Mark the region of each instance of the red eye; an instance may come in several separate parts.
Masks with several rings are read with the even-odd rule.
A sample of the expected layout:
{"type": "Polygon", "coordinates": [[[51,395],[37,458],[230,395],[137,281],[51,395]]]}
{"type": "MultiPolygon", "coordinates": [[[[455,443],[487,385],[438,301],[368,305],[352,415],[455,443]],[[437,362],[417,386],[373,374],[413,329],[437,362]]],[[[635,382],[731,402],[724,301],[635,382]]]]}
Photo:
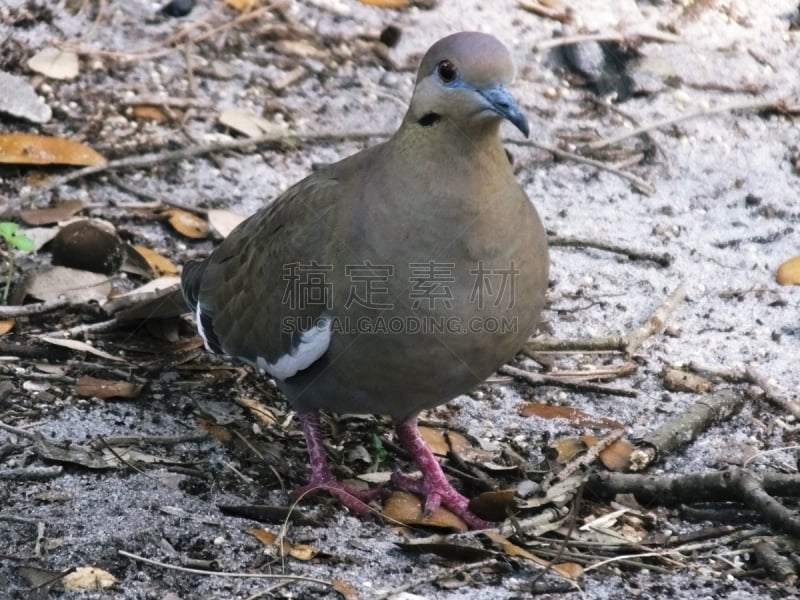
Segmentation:
{"type": "Polygon", "coordinates": [[[458,74],[457,70],[455,66],[451,61],[447,60],[442,60],[437,67],[437,71],[440,78],[444,83],[449,83],[455,80],[458,74]]]}

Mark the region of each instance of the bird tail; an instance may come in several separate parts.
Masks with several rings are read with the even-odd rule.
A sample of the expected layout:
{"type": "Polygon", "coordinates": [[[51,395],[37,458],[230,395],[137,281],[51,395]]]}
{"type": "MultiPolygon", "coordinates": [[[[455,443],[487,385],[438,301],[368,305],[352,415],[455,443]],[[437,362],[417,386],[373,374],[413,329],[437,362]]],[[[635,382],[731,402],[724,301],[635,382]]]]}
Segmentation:
{"type": "Polygon", "coordinates": [[[213,326],[213,315],[210,307],[200,304],[200,288],[208,261],[192,261],[184,265],[181,276],[181,287],[185,299],[195,316],[196,325],[206,347],[209,351],[219,354],[223,353],[222,346],[213,326]]]}
{"type": "Polygon", "coordinates": [[[199,301],[199,293],[201,283],[207,262],[205,261],[192,261],[185,264],[182,270],[181,277],[181,286],[184,297],[193,312],[195,312],[199,301]]]}

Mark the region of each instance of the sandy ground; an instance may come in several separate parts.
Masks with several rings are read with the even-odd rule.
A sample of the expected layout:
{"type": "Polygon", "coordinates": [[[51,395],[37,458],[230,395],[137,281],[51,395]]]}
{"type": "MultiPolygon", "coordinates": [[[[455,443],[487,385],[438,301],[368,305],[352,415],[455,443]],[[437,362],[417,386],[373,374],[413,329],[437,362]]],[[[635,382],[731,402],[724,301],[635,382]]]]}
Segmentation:
{"type": "MultiPolygon", "coordinates": [[[[341,132],[339,141],[221,155],[125,173],[124,180],[140,189],[188,204],[253,212],[319,163],[331,162],[364,146],[352,133],[392,131],[401,118],[412,88],[415,63],[430,43],[454,30],[477,29],[495,34],[511,48],[519,69],[514,91],[531,120],[533,142],[566,148],[664,119],[744,102],[785,99],[797,104],[800,33],[789,24],[799,18],[796,0],[673,3],[565,1],[574,11],[573,23],[566,26],[521,10],[515,1],[443,1],[434,9],[385,10],[345,0],[286,2],[288,13],[317,36],[311,42],[373,37],[390,24],[403,30],[399,45],[385,52],[399,69],[388,69],[370,52],[356,52],[336,65],[324,55],[301,59],[312,73],[275,95],[273,85],[294,67],[267,38],[233,31],[193,47],[194,82],[188,81],[184,45],[155,58],[120,61],[99,51],[127,52],[158,46],[185,21],[202,18],[217,3],[205,0],[184,20],[155,18],[157,2],[109,3],[97,29],[89,31],[96,14],[52,4],[49,19],[14,25],[13,15],[37,5],[7,0],[0,7],[0,39],[24,58],[52,42],[82,39],[81,75],[71,82],[44,81],[0,48],[4,69],[31,80],[55,113],[50,123],[37,127],[18,120],[0,124],[2,130],[71,135],[112,156],[139,154],[157,148],[225,139],[214,118],[221,107],[234,106],[264,115],[275,126],[299,132],[341,132]],[[677,35],[675,42],[643,42],[631,72],[641,94],[619,106],[628,119],[586,100],[590,92],[568,85],[538,46],[558,32],[574,33],[587,31],[628,35],[659,29],[677,35]],[[189,113],[182,128],[130,120],[122,101],[135,95],[193,96],[209,106],[189,113]],[[230,78],[209,77],[215,59],[230,68],[230,78]]],[[[795,117],[741,110],[690,119],[651,132],[654,154],[623,169],[649,182],[653,193],[643,194],[622,177],[523,145],[512,129],[507,130],[519,177],[550,232],[667,253],[674,259],[668,267],[592,249],[553,248],[550,300],[543,327],[558,339],[624,334],[640,324],[681,282],[688,296],[670,318],[668,332],[648,339],[637,353],[637,373],[616,383],[639,390],[636,400],[500,382],[430,413],[489,445],[511,439],[530,465],[540,464],[544,437],[584,433],[567,421],[518,417],[522,398],[576,407],[621,421],[632,439],[683,411],[698,399],[694,394],[666,391],[660,375],[665,366],[696,362],[733,368],[753,367],[786,398],[800,399],[800,288],[776,285],[774,272],[782,262],[798,254],[800,128],[795,117]]],[[[520,563],[425,584],[450,561],[404,552],[395,545],[404,538],[393,528],[361,521],[325,501],[312,501],[305,507],[321,524],[289,527],[290,539],[311,544],[328,555],[306,562],[289,558],[264,566],[262,545],[244,531],[253,521],[221,515],[218,504],[287,503],[276,480],[243,479],[236,473],[262,473],[229,446],[208,439],[171,447],[167,454],[210,475],[204,480],[161,467],[94,471],[68,464],[60,476],[47,481],[4,480],[0,492],[0,514],[44,523],[44,549],[34,555],[35,525],[0,520],[0,597],[31,598],[21,566],[60,570],[88,564],[109,570],[120,582],[102,592],[51,591],[51,598],[246,598],[263,591],[264,597],[307,598],[341,597],[328,586],[296,582],[265,592],[274,582],[244,578],[205,577],[148,566],[120,557],[119,549],[178,565],[193,557],[212,561],[224,572],[260,571],[348,581],[365,599],[419,580],[406,599],[528,598],[536,567],[520,563]]],[[[257,397],[265,382],[251,375],[237,385],[188,382],[172,368],[147,373],[149,385],[137,400],[106,402],[75,397],[67,384],[28,378],[31,362],[11,357],[3,363],[17,369],[2,396],[3,421],[54,439],[85,443],[100,436],[140,435],[165,436],[198,433],[196,414],[221,416],[252,434],[252,419],[230,401],[236,393],[257,397]]],[[[796,473],[796,423],[775,408],[750,400],[737,416],[703,433],[697,441],[655,466],[653,473],[687,473],[749,463],[757,470],[796,473]]],[[[635,568],[587,572],[569,597],[738,598],[780,597],[786,591],[764,578],[720,576],[718,567],[699,559],[668,572],[635,568]]],[[[79,198],[96,206],[90,213],[114,220],[110,202],[135,200],[103,178],[89,178],[32,201],[41,207],[54,198],[79,198]]],[[[181,261],[207,253],[212,244],[188,242],[158,223],[127,221],[124,226],[141,242],[181,261]]],[[[290,455],[287,488],[302,481],[304,464],[295,429],[265,435],[263,454],[290,455]]],[[[1,172],[0,195],[12,206],[31,183],[20,169],[1,172]]],[[[0,455],[0,470],[52,466],[28,450],[0,455]]],[[[655,526],[666,533],[690,529],[675,513],[662,512],[655,526]]],[[[59,324],[55,318],[10,333],[15,342],[59,324]]],[[[622,143],[630,157],[645,145],[638,137],[622,143]]],[[[20,437],[0,430],[0,447],[19,443],[20,437]]],[[[373,420],[358,431],[389,435],[373,420]]],[[[70,370],[87,364],[72,358],[70,370]]],[[[746,552],[729,559],[747,562],[746,552]]]]}

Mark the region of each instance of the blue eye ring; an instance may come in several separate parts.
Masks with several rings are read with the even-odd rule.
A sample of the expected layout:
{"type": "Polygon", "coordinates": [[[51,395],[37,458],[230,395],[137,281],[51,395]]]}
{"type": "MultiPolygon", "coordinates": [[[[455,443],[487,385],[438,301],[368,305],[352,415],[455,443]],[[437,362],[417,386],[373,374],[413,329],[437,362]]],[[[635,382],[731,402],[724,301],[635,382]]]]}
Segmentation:
{"type": "Polygon", "coordinates": [[[458,75],[458,71],[455,65],[450,60],[444,59],[437,64],[436,71],[441,81],[446,84],[451,83],[457,79],[458,75]]]}

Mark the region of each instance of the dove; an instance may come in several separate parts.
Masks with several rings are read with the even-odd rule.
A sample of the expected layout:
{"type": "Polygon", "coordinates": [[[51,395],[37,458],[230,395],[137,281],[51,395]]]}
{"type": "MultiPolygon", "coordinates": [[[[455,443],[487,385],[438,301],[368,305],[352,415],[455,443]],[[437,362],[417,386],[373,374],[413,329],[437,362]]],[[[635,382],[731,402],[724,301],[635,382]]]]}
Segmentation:
{"type": "Polygon", "coordinates": [[[310,174],[239,225],[205,260],[184,265],[181,286],[207,350],[239,359],[274,379],[298,417],[309,455],[310,479],[295,495],[324,490],[357,514],[366,515],[381,489],[357,490],[336,479],[327,460],[319,411],[389,415],[398,440],[414,460],[421,476],[396,472],[390,483],[422,496],[427,515],[443,505],[475,529],[492,525],[471,511],[468,499],[455,489],[419,433],[417,415],[472,390],[515,355],[539,323],[547,289],[549,264],[546,235],[536,210],[515,177],[500,137],[500,125],[506,120],[527,137],[530,125],[508,88],[515,73],[509,50],[491,34],[459,31],[436,42],[422,58],[408,112],[391,138],[310,174]]]}

